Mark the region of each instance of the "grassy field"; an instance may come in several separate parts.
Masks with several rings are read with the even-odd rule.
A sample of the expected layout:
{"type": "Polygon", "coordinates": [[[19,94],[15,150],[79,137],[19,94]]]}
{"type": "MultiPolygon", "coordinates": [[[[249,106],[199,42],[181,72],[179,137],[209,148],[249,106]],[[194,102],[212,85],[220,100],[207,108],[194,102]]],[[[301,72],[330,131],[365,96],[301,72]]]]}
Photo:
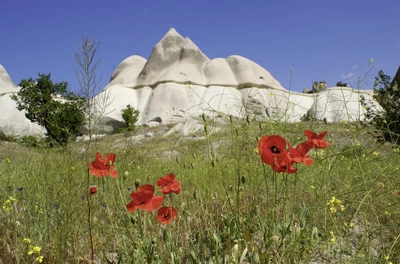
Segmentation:
{"type": "MultiPolygon", "coordinates": [[[[135,137],[121,134],[111,135],[88,142],[74,142],[66,150],[55,148],[37,148],[13,142],[0,142],[0,201],[2,205],[0,212],[0,263],[91,263],[93,258],[95,263],[354,263],[400,263],[400,181],[399,172],[400,162],[399,149],[389,144],[379,145],[360,124],[311,122],[289,124],[228,119],[216,130],[211,119],[206,121],[207,130],[185,137],[177,133],[166,137],[160,136],[168,127],[140,128],[135,137]],[[297,165],[297,174],[277,173],[261,161],[257,151],[257,140],[265,135],[279,134],[295,146],[306,139],[304,129],[320,133],[327,130],[326,140],[331,143],[326,149],[311,150],[310,157],[315,161],[311,166],[297,165]],[[168,225],[156,221],[157,210],[149,212],[141,210],[127,212],[126,205],[131,202],[130,194],[136,190],[136,185],[151,184],[170,173],[174,173],[181,184],[181,193],[165,195],[163,205],[176,207],[178,217],[168,225]],[[85,151],[87,147],[89,163],[94,160],[96,153],[116,153],[115,165],[120,176],[99,178],[89,175],[85,151]],[[90,195],[89,190],[95,184],[98,188],[97,193],[90,195]]],[[[157,185],[155,195],[163,195],[157,185]]]]}

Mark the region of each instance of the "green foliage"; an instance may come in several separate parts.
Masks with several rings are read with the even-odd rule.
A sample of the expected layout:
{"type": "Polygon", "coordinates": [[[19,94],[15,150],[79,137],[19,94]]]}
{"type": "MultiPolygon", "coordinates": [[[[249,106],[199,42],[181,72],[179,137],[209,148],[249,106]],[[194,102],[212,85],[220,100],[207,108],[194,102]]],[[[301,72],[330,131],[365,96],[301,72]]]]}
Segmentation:
{"type": "Polygon", "coordinates": [[[122,118],[124,119],[125,123],[124,127],[120,128],[119,131],[120,132],[134,132],[136,129],[136,123],[137,123],[140,112],[139,110],[135,109],[128,104],[125,109],[122,110],[122,118]]]}
{"type": "Polygon", "coordinates": [[[17,109],[21,111],[25,110],[25,116],[32,122],[36,123],[44,127],[47,131],[46,135],[48,140],[51,145],[55,143],[66,146],[70,138],[79,134],[79,131],[85,119],[84,111],[85,98],[67,90],[68,82],[53,83],[50,78],[50,75],[40,74],[36,81],[31,78],[28,80],[22,80],[19,85],[21,88],[18,94],[14,94],[11,98],[16,101],[17,109]]]}
{"type": "Polygon", "coordinates": [[[374,136],[381,142],[387,141],[398,144],[400,139],[400,122],[399,118],[400,114],[400,91],[398,86],[399,82],[396,80],[391,81],[391,77],[387,75],[381,70],[375,78],[374,93],[373,97],[379,104],[382,108],[382,110],[377,110],[370,101],[366,101],[365,97],[361,97],[361,103],[366,109],[365,117],[375,128],[374,136]]]}

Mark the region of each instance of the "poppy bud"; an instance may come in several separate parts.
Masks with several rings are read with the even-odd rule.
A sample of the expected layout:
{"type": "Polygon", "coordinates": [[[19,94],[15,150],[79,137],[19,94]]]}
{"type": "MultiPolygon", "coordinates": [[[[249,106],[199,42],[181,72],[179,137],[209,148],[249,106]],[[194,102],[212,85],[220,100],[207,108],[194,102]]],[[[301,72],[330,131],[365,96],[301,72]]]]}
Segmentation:
{"type": "Polygon", "coordinates": [[[193,153],[193,158],[195,158],[196,160],[197,157],[195,153],[193,153]]]}
{"type": "Polygon", "coordinates": [[[246,177],[243,175],[242,174],[241,180],[242,184],[245,184],[246,180],[246,177]]]}
{"type": "Polygon", "coordinates": [[[209,131],[209,130],[207,125],[204,125],[204,130],[207,135],[209,131]]]}
{"type": "Polygon", "coordinates": [[[247,114],[246,120],[249,125],[251,122],[251,117],[248,115],[247,114]]]}
{"type": "Polygon", "coordinates": [[[195,164],[193,163],[191,163],[191,166],[194,170],[195,168],[195,164]]]}
{"type": "Polygon", "coordinates": [[[194,190],[193,197],[196,201],[198,196],[197,191],[196,190],[195,192],[194,190]]]}
{"type": "Polygon", "coordinates": [[[270,114],[268,108],[266,108],[265,111],[267,116],[270,117],[270,114]]]}
{"type": "Polygon", "coordinates": [[[90,190],[90,194],[92,195],[96,193],[97,193],[97,188],[98,190],[97,185],[96,187],[95,185],[91,187],[90,190]]]}
{"type": "Polygon", "coordinates": [[[314,226],[312,229],[312,231],[311,238],[315,240],[318,240],[319,237],[318,232],[318,228],[314,226]]]}
{"type": "Polygon", "coordinates": [[[140,179],[136,179],[134,185],[135,183],[135,187],[138,188],[139,188],[141,182],[140,179]]]}
{"type": "Polygon", "coordinates": [[[128,177],[129,176],[129,172],[127,171],[125,171],[124,174],[125,177],[128,177]]]}
{"type": "Polygon", "coordinates": [[[326,126],[328,123],[327,118],[325,116],[323,120],[325,124],[326,126]]]}
{"type": "Polygon", "coordinates": [[[212,167],[215,167],[215,160],[213,158],[211,163],[212,167]]]}
{"type": "Polygon", "coordinates": [[[233,116],[231,114],[229,117],[231,124],[233,121],[233,116]]]}
{"type": "Polygon", "coordinates": [[[206,122],[206,116],[203,112],[202,117],[203,121],[206,122]]]}

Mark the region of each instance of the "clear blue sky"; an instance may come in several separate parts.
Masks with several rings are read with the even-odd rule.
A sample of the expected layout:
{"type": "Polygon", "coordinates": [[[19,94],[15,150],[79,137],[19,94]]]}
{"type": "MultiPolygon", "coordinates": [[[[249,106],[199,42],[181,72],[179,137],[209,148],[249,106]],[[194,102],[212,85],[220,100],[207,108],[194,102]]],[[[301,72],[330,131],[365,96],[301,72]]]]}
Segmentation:
{"type": "Polygon", "coordinates": [[[72,89],[78,89],[78,84],[73,67],[75,63],[73,55],[82,36],[93,37],[101,42],[97,56],[101,60],[97,75],[102,77],[101,87],[106,86],[112,73],[121,61],[132,55],[137,54],[147,59],[156,43],[173,27],[184,37],[188,37],[211,59],[219,57],[225,58],[231,55],[241,55],[257,63],[267,70],[287,89],[294,91],[302,91],[304,87],[310,88],[312,81],[326,81],[330,87],[338,81],[351,82],[352,86],[356,86],[358,75],[364,74],[370,58],[374,58],[374,67],[367,78],[370,82],[362,88],[372,88],[371,82],[381,68],[387,74],[393,77],[400,64],[400,0],[394,0],[342,0],[328,1],[320,0],[242,1],[230,0],[224,1],[212,0],[144,0],[138,1],[70,0],[66,1],[56,0],[1,1],[0,8],[0,64],[4,66],[14,82],[17,86],[22,79],[37,78],[38,73],[50,73],[54,82],[67,81],[72,89]],[[293,74],[290,79],[290,68],[293,74]]]}

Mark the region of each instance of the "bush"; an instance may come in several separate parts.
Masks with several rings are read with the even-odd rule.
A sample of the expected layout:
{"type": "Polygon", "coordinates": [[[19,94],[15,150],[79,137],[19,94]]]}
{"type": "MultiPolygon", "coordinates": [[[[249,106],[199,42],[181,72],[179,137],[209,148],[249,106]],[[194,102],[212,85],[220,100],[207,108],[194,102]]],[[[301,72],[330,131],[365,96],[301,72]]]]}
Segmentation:
{"type": "Polygon", "coordinates": [[[38,124],[44,127],[47,131],[46,135],[50,145],[56,143],[65,147],[72,136],[78,135],[81,127],[85,119],[84,108],[86,99],[72,92],[67,91],[67,82],[53,83],[50,78],[50,74],[39,74],[39,78],[35,81],[31,78],[28,80],[22,80],[19,85],[21,88],[18,94],[11,95],[11,98],[16,102],[18,111],[25,110],[25,115],[30,121],[38,124]]]}
{"type": "Polygon", "coordinates": [[[373,98],[377,101],[382,108],[382,110],[377,110],[371,101],[366,101],[365,97],[361,96],[361,104],[366,110],[365,116],[369,123],[374,126],[374,136],[382,143],[388,141],[399,145],[400,139],[400,122],[399,118],[400,114],[400,93],[398,85],[400,82],[399,77],[391,82],[391,77],[387,75],[381,70],[375,78],[373,98]]]}
{"type": "Polygon", "coordinates": [[[139,110],[135,109],[128,104],[125,109],[122,110],[122,118],[123,118],[125,122],[124,127],[120,128],[119,131],[120,132],[134,132],[136,129],[136,123],[137,123],[140,112],[139,110]]]}

